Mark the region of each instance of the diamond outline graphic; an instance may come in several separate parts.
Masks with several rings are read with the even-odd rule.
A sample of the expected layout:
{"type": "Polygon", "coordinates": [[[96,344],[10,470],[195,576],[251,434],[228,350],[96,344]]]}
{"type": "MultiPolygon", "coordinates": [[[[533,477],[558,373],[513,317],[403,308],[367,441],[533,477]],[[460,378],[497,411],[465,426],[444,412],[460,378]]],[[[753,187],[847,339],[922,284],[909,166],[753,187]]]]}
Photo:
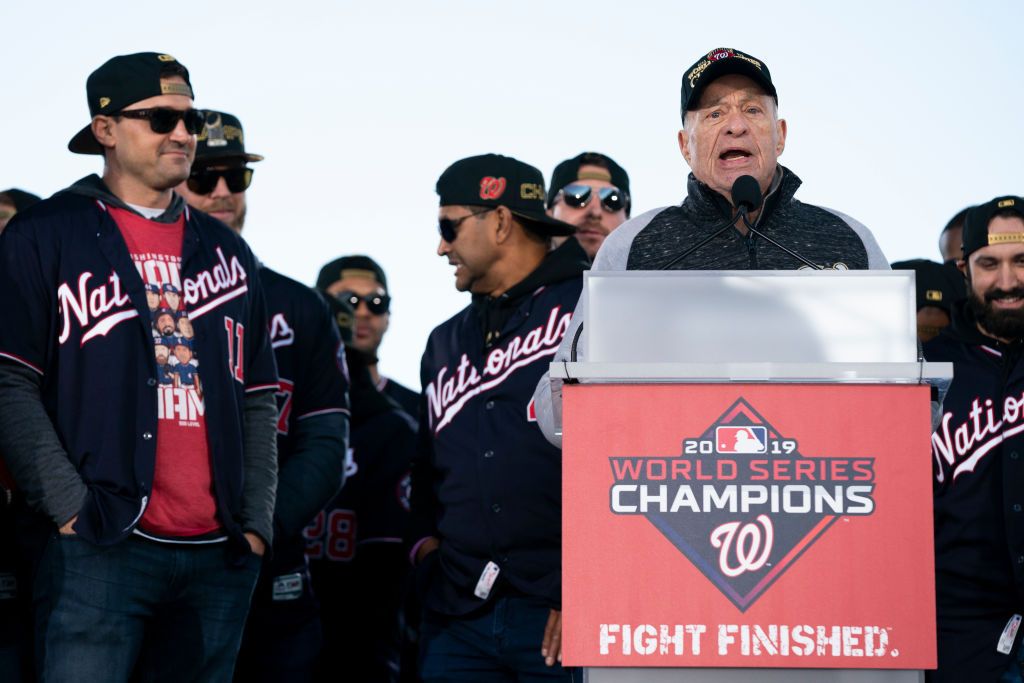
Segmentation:
{"type": "MultiPolygon", "coordinates": [[[[742,612],[746,612],[838,519],[847,514],[821,513],[804,514],[781,512],[767,513],[773,522],[790,523],[782,526],[788,537],[784,543],[777,542],[771,551],[770,562],[752,578],[732,579],[724,575],[712,559],[717,553],[702,552],[695,546],[695,542],[707,542],[706,526],[722,518],[704,513],[664,513],[655,511],[636,513],[644,517],[694,565],[728,599],[742,612]]],[[[768,442],[787,440],[743,398],[739,398],[715,420],[698,439],[711,440],[716,445],[711,457],[728,456],[758,456],[763,459],[781,456],[795,460],[806,457],[796,448],[790,453],[719,453],[715,430],[720,426],[761,426],[766,427],[768,442]]],[[[875,483],[872,469],[871,486],[872,495],[875,483]]],[[[708,458],[707,454],[696,457],[708,458]]],[[[731,513],[740,515],[752,513],[731,513]]]]}

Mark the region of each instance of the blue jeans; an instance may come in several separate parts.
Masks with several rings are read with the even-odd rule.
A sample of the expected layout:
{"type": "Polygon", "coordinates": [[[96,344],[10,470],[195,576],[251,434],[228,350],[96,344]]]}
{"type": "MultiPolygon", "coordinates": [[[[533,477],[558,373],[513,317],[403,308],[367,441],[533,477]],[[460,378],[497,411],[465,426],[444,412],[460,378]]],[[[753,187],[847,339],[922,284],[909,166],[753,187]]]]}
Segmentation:
{"type": "Polygon", "coordinates": [[[458,681],[495,682],[564,681],[583,680],[578,670],[564,668],[557,662],[549,668],[541,654],[541,647],[550,609],[543,599],[525,597],[504,597],[496,599],[485,611],[466,617],[448,617],[425,610],[421,624],[420,647],[420,673],[424,682],[458,681]]]}
{"type": "Polygon", "coordinates": [[[259,556],[250,553],[241,567],[230,563],[226,542],[209,545],[175,545],[158,543],[132,536],[112,546],[98,546],[74,536],[57,536],[46,547],[35,586],[37,610],[37,643],[42,644],[40,679],[44,681],[162,681],[230,681],[253,589],[261,563],[259,556]]]}

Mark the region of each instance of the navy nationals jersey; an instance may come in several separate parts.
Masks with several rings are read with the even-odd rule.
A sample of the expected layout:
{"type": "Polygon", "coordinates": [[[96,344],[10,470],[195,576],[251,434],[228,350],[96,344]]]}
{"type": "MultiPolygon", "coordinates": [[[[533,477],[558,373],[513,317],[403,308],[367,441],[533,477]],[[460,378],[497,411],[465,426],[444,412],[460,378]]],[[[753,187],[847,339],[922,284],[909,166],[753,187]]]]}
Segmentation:
{"type": "Polygon", "coordinates": [[[278,393],[279,419],[277,428],[279,460],[285,460],[294,449],[294,436],[291,427],[297,421],[317,415],[332,413],[349,414],[348,388],[349,384],[344,347],[327,305],[313,289],[262,265],[260,269],[267,309],[271,342],[277,363],[280,385],[278,393]]]}
{"type": "Polygon", "coordinates": [[[335,453],[329,449],[306,448],[296,434],[296,425],[303,420],[334,413],[349,416],[348,390],[349,384],[344,347],[327,305],[315,291],[262,265],[260,269],[268,314],[271,343],[277,363],[279,382],[277,397],[279,414],[277,426],[278,458],[280,465],[279,486],[301,487],[302,490],[279,490],[275,516],[275,555],[268,574],[273,575],[274,568],[287,569],[303,563],[304,541],[300,532],[329,498],[335,494],[340,481],[320,490],[314,484],[326,485],[321,474],[335,469],[335,463],[302,462],[296,478],[289,476],[289,462],[301,451],[304,458],[337,457],[339,472],[344,452],[335,453]]]}
{"type": "Polygon", "coordinates": [[[561,599],[561,451],[547,442],[537,425],[532,410],[532,393],[563,338],[581,291],[585,256],[574,239],[551,253],[534,273],[506,294],[530,285],[514,308],[506,311],[500,331],[485,343],[486,316],[503,304],[502,297],[480,299],[435,329],[429,337],[420,367],[425,409],[420,421],[420,447],[414,467],[411,542],[435,535],[440,541],[439,551],[428,554],[416,569],[424,605],[436,612],[458,616],[481,606],[484,601],[474,595],[474,588],[489,560],[500,567],[499,583],[524,594],[545,598],[557,609],[561,599]]]}
{"type": "Polygon", "coordinates": [[[321,656],[316,680],[337,681],[340,665],[349,679],[363,681],[389,681],[399,665],[398,615],[409,565],[402,543],[409,517],[410,464],[416,441],[415,422],[374,389],[368,372],[358,357],[353,357],[353,420],[345,486],[306,530],[308,559],[315,592],[320,602],[324,641],[328,644],[321,656]]]}
{"type": "MultiPolygon", "coordinates": [[[[939,669],[933,681],[962,681],[986,672],[995,681],[1013,660],[1011,654],[997,652],[997,643],[1013,615],[1024,615],[1024,366],[1021,362],[1024,344],[1004,344],[981,334],[963,302],[953,311],[953,322],[941,335],[923,345],[927,361],[954,363],[954,378],[943,402],[941,415],[932,435],[939,669]]],[[[1020,644],[1019,632],[1013,644],[1015,653],[1020,644]]]]}
{"type": "MultiPolygon", "coordinates": [[[[68,457],[89,488],[74,530],[90,543],[111,544],[131,533],[146,507],[154,476],[159,384],[167,379],[158,375],[146,291],[119,229],[102,200],[64,191],[22,213],[0,236],[0,356],[30,368],[42,378],[41,399],[68,457]]],[[[276,389],[278,384],[256,261],[242,239],[216,220],[186,208],[181,259],[182,302],[193,325],[195,354],[203,359],[206,426],[218,516],[238,548],[249,548],[242,535],[243,517],[243,412],[246,393],[276,389]]]]}

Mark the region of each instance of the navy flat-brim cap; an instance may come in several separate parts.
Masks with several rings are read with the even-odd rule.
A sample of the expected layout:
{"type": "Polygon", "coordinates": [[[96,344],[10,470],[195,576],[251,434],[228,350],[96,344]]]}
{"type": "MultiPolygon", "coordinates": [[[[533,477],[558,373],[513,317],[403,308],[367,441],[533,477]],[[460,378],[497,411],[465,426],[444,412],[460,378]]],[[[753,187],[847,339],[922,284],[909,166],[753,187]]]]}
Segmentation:
{"type": "MultiPolygon", "coordinates": [[[[113,57],[89,75],[86,86],[90,117],[112,114],[134,103],[159,95],[174,94],[184,95],[194,99],[187,68],[170,55],[153,52],[144,52],[113,57]],[[162,81],[160,77],[172,72],[183,77],[185,83],[162,81]]],[[[92,133],[90,122],[69,141],[68,148],[72,153],[87,154],[103,154],[103,149],[92,133]]]]}
{"type": "Polygon", "coordinates": [[[681,96],[681,116],[684,120],[687,111],[697,108],[703,89],[713,81],[723,75],[738,74],[752,79],[770,96],[778,103],[778,97],[767,66],[760,60],[732,48],[717,48],[701,58],[685,72],[682,79],[681,96]]]}
{"type": "Polygon", "coordinates": [[[1004,196],[995,198],[985,203],[972,207],[967,211],[962,232],[962,258],[966,260],[970,254],[979,249],[1001,241],[1020,241],[1010,238],[1000,239],[993,235],[994,240],[989,239],[989,222],[999,213],[1006,210],[1012,210],[1024,216],[1024,198],[1015,196],[1004,196]]]}
{"type": "Polygon", "coordinates": [[[523,220],[525,226],[539,234],[547,236],[567,236],[575,233],[575,226],[550,217],[545,212],[545,186],[543,174],[535,167],[513,158],[495,154],[486,154],[467,158],[455,162],[444,171],[437,181],[436,190],[440,198],[440,206],[464,205],[468,206],[507,207],[514,215],[523,220]]]}

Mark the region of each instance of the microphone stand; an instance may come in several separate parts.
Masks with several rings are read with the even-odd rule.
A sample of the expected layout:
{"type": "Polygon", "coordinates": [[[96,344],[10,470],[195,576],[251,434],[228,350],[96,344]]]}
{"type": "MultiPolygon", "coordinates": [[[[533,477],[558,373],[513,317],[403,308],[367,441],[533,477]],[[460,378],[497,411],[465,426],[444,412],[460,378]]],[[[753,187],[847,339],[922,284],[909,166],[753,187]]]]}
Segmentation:
{"type": "Polygon", "coordinates": [[[734,226],[738,218],[742,219],[744,223],[749,226],[746,218],[748,210],[747,204],[740,204],[737,210],[737,215],[735,216],[714,232],[689,249],[658,268],[658,270],[665,270],[676,264],[689,255],[698,249],[703,246],[729,228],[734,226]]]}
{"type": "Polygon", "coordinates": [[[821,266],[813,263],[797,253],[782,245],[762,232],[756,229],[746,218],[745,210],[742,214],[743,222],[746,228],[752,233],[764,239],[769,243],[776,247],[810,267],[817,270],[824,270],[821,266]]]}

